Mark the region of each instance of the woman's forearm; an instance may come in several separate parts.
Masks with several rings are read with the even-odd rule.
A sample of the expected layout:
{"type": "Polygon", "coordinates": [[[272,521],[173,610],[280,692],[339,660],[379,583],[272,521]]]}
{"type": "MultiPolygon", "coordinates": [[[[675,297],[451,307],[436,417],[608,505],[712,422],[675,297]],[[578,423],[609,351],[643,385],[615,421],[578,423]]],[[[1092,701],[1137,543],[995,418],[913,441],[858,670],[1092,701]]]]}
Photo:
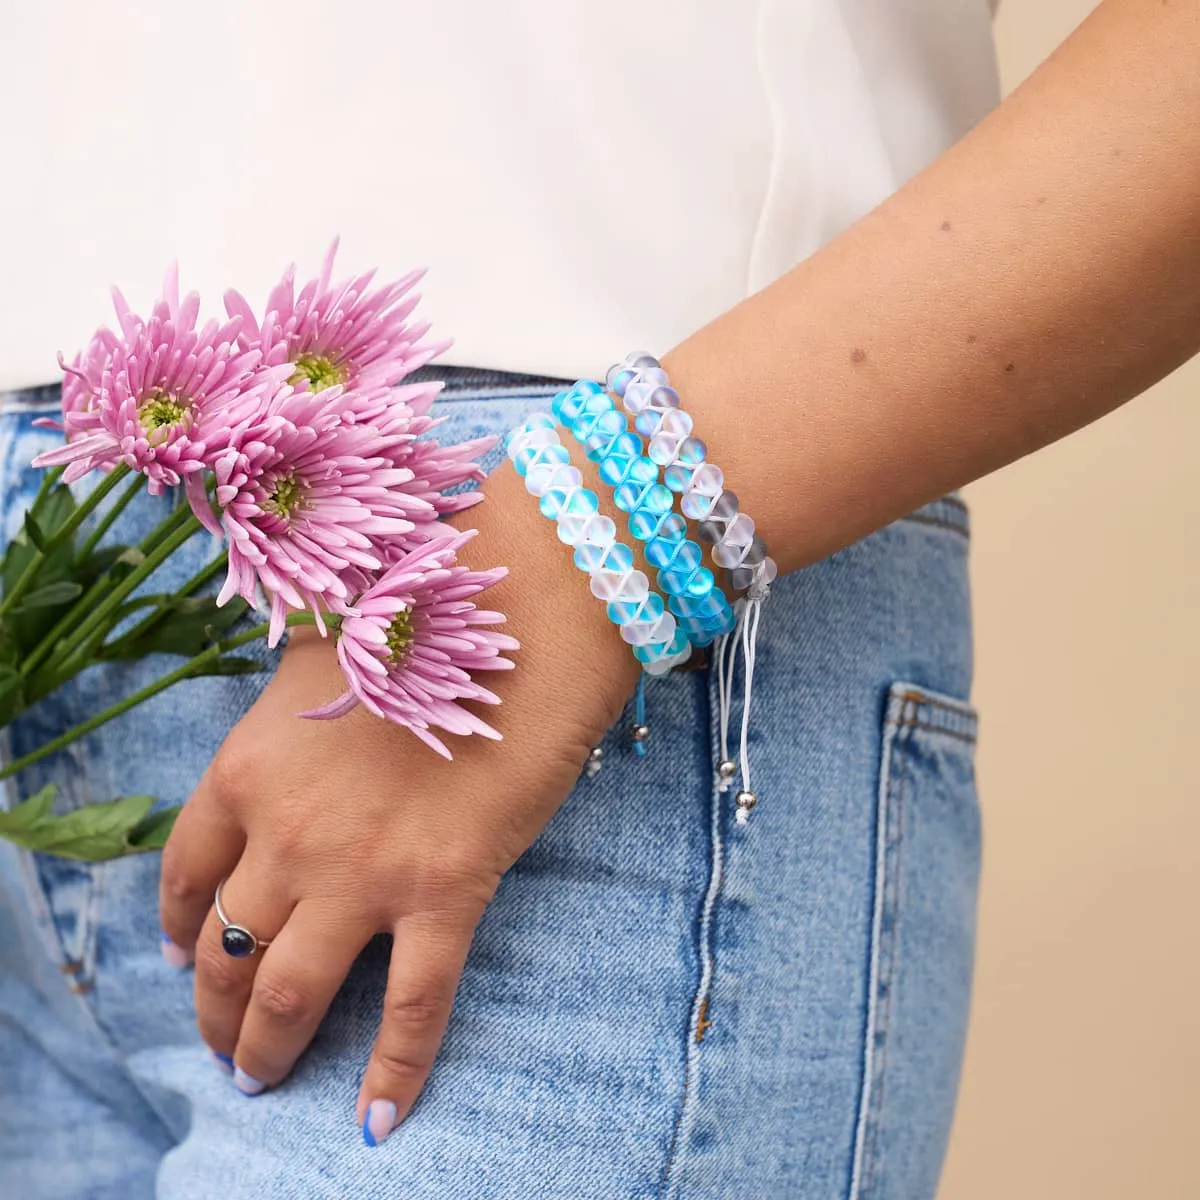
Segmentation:
{"type": "Polygon", "coordinates": [[[799,267],[685,341],[663,361],[712,452],[784,570],[806,565],[926,502],[1069,433],[1136,395],[1200,349],[1200,1],[1108,0],[998,111],[894,196],[799,267]]]}

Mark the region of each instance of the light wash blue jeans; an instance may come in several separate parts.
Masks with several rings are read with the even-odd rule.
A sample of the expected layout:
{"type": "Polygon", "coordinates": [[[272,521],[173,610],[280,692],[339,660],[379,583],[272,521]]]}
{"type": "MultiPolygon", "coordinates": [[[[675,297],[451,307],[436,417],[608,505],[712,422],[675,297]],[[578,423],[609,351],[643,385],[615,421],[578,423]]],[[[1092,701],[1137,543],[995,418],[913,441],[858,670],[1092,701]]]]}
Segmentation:
{"type": "MultiPolygon", "coordinates": [[[[630,752],[627,718],[607,736],[604,770],[584,780],[503,882],[476,934],[442,1052],[414,1113],[380,1149],[364,1147],[353,1115],[358,1083],[376,1029],[388,960],[383,938],[362,955],[296,1073],[277,1090],[247,1099],[211,1063],[195,1029],[190,972],[173,971],[159,955],[156,855],[85,866],[0,846],[0,1195],[7,1200],[235,1200],[403,1197],[407,1200],[920,1200],[934,1195],[954,1104],[968,1006],[979,855],[979,822],[974,783],[966,512],[948,498],[777,584],[763,616],[751,740],[759,805],[746,827],[733,823],[733,794],[714,790],[715,675],[693,670],[650,683],[653,749],[643,761],[630,752]]],[[[189,681],[22,776],[9,802],[52,779],[67,807],[136,791],[182,802],[226,732],[253,700],[263,676],[189,681]]],[[[58,398],[50,389],[6,397],[0,421],[0,494],[4,536],[12,537],[38,480],[28,461],[56,437],[31,426],[58,398]]],[[[160,662],[97,668],[11,728],[7,753],[20,753],[163,670],[160,662]]],[[[463,375],[441,401],[451,439],[505,430],[552,395],[554,387],[463,375]]],[[[122,518],[121,534],[138,537],[170,500],[145,498],[122,518]]],[[[200,567],[216,546],[198,535],[170,566],[179,581],[200,567]]]]}

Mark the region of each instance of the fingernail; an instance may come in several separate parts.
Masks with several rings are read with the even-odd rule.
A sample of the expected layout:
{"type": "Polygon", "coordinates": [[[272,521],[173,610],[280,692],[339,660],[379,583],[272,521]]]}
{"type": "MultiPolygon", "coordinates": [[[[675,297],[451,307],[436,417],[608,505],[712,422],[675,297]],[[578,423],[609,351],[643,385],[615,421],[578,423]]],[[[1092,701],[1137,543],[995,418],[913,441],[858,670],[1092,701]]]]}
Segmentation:
{"type": "Polygon", "coordinates": [[[173,942],[164,931],[161,935],[161,951],[166,962],[174,968],[181,969],[188,967],[193,962],[193,956],[191,952],[173,942]]]}
{"type": "Polygon", "coordinates": [[[368,1105],[362,1127],[363,1140],[368,1147],[376,1147],[388,1137],[395,1125],[397,1110],[395,1103],[385,1100],[374,1100],[368,1105]]]}
{"type": "Polygon", "coordinates": [[[235,1085],[242,1094],[249,1096],[256,1096],[265,1090],[266,1085],[250,1076],[240,1068],[235,1068],[233,1073],[235,1085]]]}
{"type": "Polygon", "coordinates": [[[232,1076],[234,1073],[234,1066],[232,1057],[210,1050],[210,1055],[215,1065],[224,1073],[232,1076]]]}

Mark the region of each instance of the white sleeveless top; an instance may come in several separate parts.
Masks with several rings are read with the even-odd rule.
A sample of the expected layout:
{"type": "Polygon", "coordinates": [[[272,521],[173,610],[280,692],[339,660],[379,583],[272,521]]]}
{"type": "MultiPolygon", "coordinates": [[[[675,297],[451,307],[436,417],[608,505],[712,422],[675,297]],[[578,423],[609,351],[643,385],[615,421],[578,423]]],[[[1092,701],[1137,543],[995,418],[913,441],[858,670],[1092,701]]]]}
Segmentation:
{"type": "Polygon", "coordinates": [[[216,0],[187,4],[165,0],[42,0],[10,7],[0,37],[0,390],[54,380],[56,350],[71,354],[111,314],[106,287],[118,283],[136,309],[149,304],[171,259],[214,314],[231,285],[257,304],[290,260],[315,275],[326,243],[341,233],[343,274],[378,263],[385,278],[426,264],[425,310],[437,333],[456,338],[448,362],[566,376],[596,374],[631,347],[662,351],[798,262],[896,188],[984,115],[999,97],[988,0],[343,0],[216,0]]]}

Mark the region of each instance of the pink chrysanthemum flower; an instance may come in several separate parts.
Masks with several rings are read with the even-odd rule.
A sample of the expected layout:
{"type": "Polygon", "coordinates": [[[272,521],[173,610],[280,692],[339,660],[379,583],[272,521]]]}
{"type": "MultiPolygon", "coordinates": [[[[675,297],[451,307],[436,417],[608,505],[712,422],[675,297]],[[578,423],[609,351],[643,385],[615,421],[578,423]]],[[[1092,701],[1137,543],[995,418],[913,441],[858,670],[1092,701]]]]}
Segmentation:
{"type": "Polygon", "coordinates": [[[335,285],[331,279],[338,242],[335,238],[326,255],[320,276],[295,292],[295,266],[291,266],[269,295],[261,327],[245,298],[235,290],[225,293],[226,312],[243,320],[242,346],[259,348],[267,365],[292,364],[291,384],[317,391],[336,385],[355,394],[358,403],[370,406],[398,381],[445,350],[450,342],[423,343],[429,323],[407,323],[420,298],[410,292],[425,272],[416,269],[394,283],[369,290],[374,270],[335,285]]]}
{"type": "Polygon", "coordinates": [[[388,569],[356,602],[342,622],[336,651],[350,689],[333,703],[301,715],[321,719],[340,717],[361,703],[373,714],[406,727],[448,760],[453,755],[432,730],[500,739],[496,730],[459,705],[459,701],[499,702],[498,697],[471,679],[474,671],[512,668],[511,660],[501,657],[501,652],[520,649],[514,638],[482,627],[503,623],[503,614],[478,609],[470,599],[505,576],[506,568],[477,572],[455,563],[456,551],[473,535],[473,531],[432,540],[388,569]]]}
{"type": "Polygon", "coordinates": [[[59,364],[64,373],[61,391],[61,405],[62,419],[40,418],[33,423],[36,427],[57,429],[70,438],[97,426],[96,408],[100,384],[106,367],[118,342],[116,335],[102,326],[69,364],[59,354],[59,364]]]}
{"type": "Polygon", "coordinates": [[[70,394],[71,411],[63,416],[68,443],[37,457],[35,466],[66,464],[63,480],[69,484],[91,470],[123,462],[148,476],[152,495],[183,482],[195,513],[210,528],[217,529],[205,494],[204,473],[213,455],[227,446],[232,426],[252,412],[286,372],[260,369],[260,352],[237,348],[238,320],[219,325],[213,320],[197,331],[198,297],[194,292],[180,302],[175,268],[168,272],[162,296],[145,322],[131,313],[118,292],[113,293],[123,336],[93,342],[80,362],[70,394]]]}
{"type": "MultiPolygon", "coordinates": [[[[446,491],[468,482],[481,482],[486,473],[476,460],[496,444],[497,438],[488,436],[446,446],[428,435],[447,418],[427,415],[442,385],[439,381],[427,384],[405,385],[391,389],[390,398],[367,416],[360,404],[354,407],[355,420],[369,419],[389,445],[385,454],[395,466],[411,470],[415,476],[410,490],[430,503],[435,512],[435,522],[479,503],[484,497],[479,491],[466,491],[447,496],[446,491]]],[[[417,545],[444,532],[439,523],[430,527],[418,526],[412,535],[393,545],[381,547],[388,562],[417,545]]]]}
{"type": "Polygon", "coordinates": [[[385,455],[390,443],[376,429],[344,421],[344,408],[352,401],[335,388],[321,392],[297,391],[285,384],[233,433],[230,447],[215,458],[216,496],[229,542],[229,572],[217,603],[225,604],[235,593],[254,603],[256,581],[266,590],[271,606],[269,645],[275,645],[283,633],[288,609],[312,609],[320,625],[322,610],[342,609],[365,573],[379,570],[383,564],[375,546],[405,535],[434,517],[431,504],[406,490],[414,478],[410,470],[395,467],[385,455]]]}

